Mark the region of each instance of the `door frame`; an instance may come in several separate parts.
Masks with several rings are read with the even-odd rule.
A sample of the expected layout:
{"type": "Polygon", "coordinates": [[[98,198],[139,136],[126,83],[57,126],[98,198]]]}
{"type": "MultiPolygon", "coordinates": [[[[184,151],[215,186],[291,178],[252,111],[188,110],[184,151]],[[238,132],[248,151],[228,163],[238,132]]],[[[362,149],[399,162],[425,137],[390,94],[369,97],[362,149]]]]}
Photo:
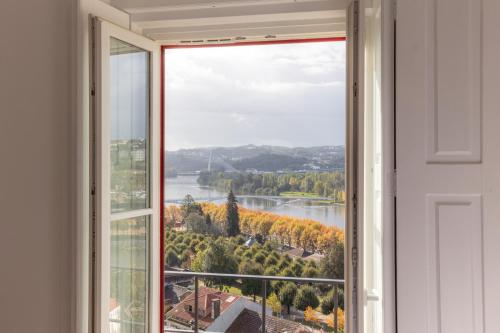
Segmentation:
{"type": "MultiPolygon", "coordinates": [[[[350,187],[347,175],[358,169],[358,154],[353,154],[348,152],[348,148],[358,144],[358,138],[348,145],[350,141],[348,137],[350,129],[355,124],[350,122],[349,118],[350,112],[348,102],[350,88],[349,84],[347,63],[349,42],[347,37],[330,37],[328,38],[309,38],[285,40],[225,43],[223,44],[208,44],[186,45],[178,44],[172,45],[166,44],[162,45],[160,54],[161,60],[161,126],[161,145],[160,158],[161,182],[160,203],[164,202],[164,185],[165,180],[164,173],[165,149],[164,145],[165,139],[165,79],[165,50],[183,48],[200,48],[263,45],[288,44],[322,42],[333,42],[342,41],[346,42],[346,148],[345,163],[346,185],[346,212],[345,229],[344,258],[344,290],[350,290],[346,295],[350,295],[357,286],[357,282],[351,278],[353,272],[358,271],[353,267],[357,267],[358,263],[352,260],[352,252],[350,249],[353,245],[353,231],[358,229],[355,214],[356,207],[352,205],[353,199],[359,196],[355,187],[350,187]],[[349,160],[349,156],[354,157],[349,160]],[[348,264],[352,262],[352,267],[348,264]]],[[[359,319],[351,316],[359,310],[358,301],[359,297],[355,298],[347,296],[347,304],[351,303],[350,308],[345,310],[350,319],[346,323],[346,333],[354,333],[353,329],[348,325],[359,319]]],[[[160,321],[163,325],[164,309],[163,299],[164,297],[164,287],[161,290],[161,303],[160,307],[161,317],[160,321]]],[[[163,232],[164,229],[164,210],[162,205],[160,215],[160,227],[163,232]]],[[[164,247],[165,235],[162,231],[160,241],[161,253],[164,253],[164,247]]],[[[160,281],[164,281],[164,262],[162,259],[160,271],[160,281]]],[[[355,45],[356,53],[359,46],[355,45]]],[[[358,326],[354,324],[354,329],[358,326]]]]}

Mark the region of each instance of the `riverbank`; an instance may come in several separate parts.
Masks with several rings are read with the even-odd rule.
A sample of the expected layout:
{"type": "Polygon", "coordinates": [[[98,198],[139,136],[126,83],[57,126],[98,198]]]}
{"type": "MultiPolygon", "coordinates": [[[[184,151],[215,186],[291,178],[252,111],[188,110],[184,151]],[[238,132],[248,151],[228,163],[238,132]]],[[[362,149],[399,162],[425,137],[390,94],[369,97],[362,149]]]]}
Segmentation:
{"type": "MultiPolygon", "coordinates": [[[[252,195],[237,195],[239,203],[242,207],[254,210],[264,211],[280,215],[314,220],[328,226],[336,226],[343,229],[345,225],[345,205],[338,203],[334,203],[330,202],[331,198],[327,197],[320,197],[276,196],[252,195]]],[[[174,204],[179,204],[188,193],[197,201],[202,202],[210,202],[218,204],[225,203],[228,194],[219,190],[205,186],[200,186],[197,182],[197,176],[179,176],[175,178],[166,179],[165,186],[165,205],[174,204]]]]}

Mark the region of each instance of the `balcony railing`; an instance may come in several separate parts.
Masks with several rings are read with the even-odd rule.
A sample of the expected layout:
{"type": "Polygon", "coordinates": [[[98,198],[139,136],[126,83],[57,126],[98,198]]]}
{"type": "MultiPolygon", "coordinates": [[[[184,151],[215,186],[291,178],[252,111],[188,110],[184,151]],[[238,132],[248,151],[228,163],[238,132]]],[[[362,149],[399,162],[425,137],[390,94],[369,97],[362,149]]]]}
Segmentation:
{"type": "MultiPolygon", "coordinates": [[[[267,283],[273,281],[278,281],[291,282],[299,284],[316,284],[333,285],[334,289],[333,330],[335,333],[339,333],[338,316],[338,311],[339,303],[338,290],[339,286],[344,284],[344,280],[337,279],[315,278],[306,278],[275,276],[251,275],[209,273],[205,273],[185,271],[171,271],[169,270],[164,272],[166,277],[169,276],[180,276],[189,277],[194,279],[194,322],[191,329],[164,328],[164,333],[199,333],[198,318],[199,279],[202,278],[233,280],[240,279],[250,279],[262,281],[262,319],[261,332],[266,333],[266,310],[267,288],[267,283]]],[[[202,331],[205,333],[224,333],[222,332],[216,332],[202,331]]]]}

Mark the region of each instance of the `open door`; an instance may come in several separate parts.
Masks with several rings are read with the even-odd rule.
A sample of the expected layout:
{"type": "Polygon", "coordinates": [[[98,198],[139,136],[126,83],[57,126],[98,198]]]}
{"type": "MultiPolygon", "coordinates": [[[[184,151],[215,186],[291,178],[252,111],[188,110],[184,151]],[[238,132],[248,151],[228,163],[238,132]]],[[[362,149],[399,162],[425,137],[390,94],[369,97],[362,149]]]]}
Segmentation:
{"type": "Polygon", "coordinates": [[[159,46],[151,40],[95,17],[93,24],[94,31],[93,84],[93,168],[93,256],[94,326],[95,332],[128,333],[140,333],[159,332],[160,284],[159,280],[160,254],[160,201],[159,134],[159,46]]]}
{"type": "Polygon", "coordinates": [[[348,196],[346,201],[347,217],[347,229],[345,270],[346,282],[346,304],[349,306],[346,310],[347,317],[346,332],[351,333],[355,333],[360,332],[358,323],[359,303],[359,271],[358,267],[359,251],[359,235],[358,220],[359,216],[358,212],[359,208],[359,176],[358,172],[359,168],[359,96],[358,92],[359,80],[359,55],[358,51],[359,47],[358,29],[359,17],[359,1],[353,0],[349,5],[347,13],[347,112],[346,165],[346,185],[348,196]]]}
{"type": "Polygon", "coordinates": [[[387,27],[392,25],[390,10],[393,2],[381,0],[352,0],[349,5],[347,34],[348,46],[348,97],[348,153],[347,157],[348,173],[347,177],[349,198],[348,207],[348,229],[346,269],[349,311],[349,324],[347,332],[356,333],[387,333],[394,332],[395,311],[393,307],[394,291],[394,223],[393,214],[394,197],[393,176],[392,69],[392,57],[391,30],[387,27]]]}

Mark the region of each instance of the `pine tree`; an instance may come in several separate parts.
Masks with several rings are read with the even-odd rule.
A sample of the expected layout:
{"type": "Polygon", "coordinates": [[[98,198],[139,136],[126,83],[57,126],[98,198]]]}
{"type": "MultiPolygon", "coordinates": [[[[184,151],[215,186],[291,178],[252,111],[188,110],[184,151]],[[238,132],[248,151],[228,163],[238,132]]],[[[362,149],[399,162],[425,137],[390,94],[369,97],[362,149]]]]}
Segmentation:
{"type": "Polygon", "coordinates": [[[236,236],[240,234],[239,217],[237,202],[236,198],[233,193],[232,188],[229,193],[227,198],[226,211],[226,232],[227,236],[232,237],[236,236]]]}
{"type": "Polygon", "coordinates": [[[207,213],[205,216],[205,223],[208,225],[206,226],[211,226],[212,222],[210,214],[207,213]]]}

